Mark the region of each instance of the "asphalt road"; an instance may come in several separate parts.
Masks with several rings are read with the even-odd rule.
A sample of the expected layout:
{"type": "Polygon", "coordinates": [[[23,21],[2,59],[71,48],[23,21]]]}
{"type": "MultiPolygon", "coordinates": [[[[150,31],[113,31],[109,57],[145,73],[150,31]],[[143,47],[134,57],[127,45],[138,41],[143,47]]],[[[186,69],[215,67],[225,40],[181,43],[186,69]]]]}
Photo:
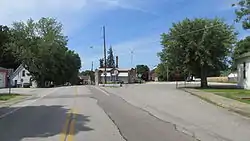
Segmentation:
{"type": "Polygon", "coordinates": [[[47,89],[46,91],[41,91],[32,98],[23,102],[17,104],[10,107],[4,107],[0,108],[0,141],[82,141],[161,141],[191,141],[196,140],[189,135],[179,131],[173,124],[163,121],[153,116],[147,112],[131,105],[116,95],[103,92],[94,87],[78,86],[74,86],[72,87],[64,87],[47,89]]]}
{"type": "Polygon", "coordinates": [[[148,84],[130,85],[126,85],[120,88],[101,88],[109,93],[114,94],[122,98],[131,104],[144,110],[165,121],[175,124],[177,128],[177,130],[184,131],[189,134],[202,141],[250,141],[250,118],[242,116],[228,110],[207,102],[180,89],[176,89],[175,84],[162,84],[148,84]]]}

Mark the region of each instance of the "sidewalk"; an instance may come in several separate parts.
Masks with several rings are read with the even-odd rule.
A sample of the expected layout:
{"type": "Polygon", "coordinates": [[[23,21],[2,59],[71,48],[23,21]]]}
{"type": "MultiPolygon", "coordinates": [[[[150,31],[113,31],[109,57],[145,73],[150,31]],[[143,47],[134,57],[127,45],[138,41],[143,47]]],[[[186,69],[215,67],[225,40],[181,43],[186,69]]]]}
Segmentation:
{"type": "Polygon", "coordinates": [[[194,89],[187,88],[183,88],[183,90],[189,93],[207,101],[216,105],[227,109],[235,112],[241,114],[241,115],[250,117],[250,105],[245,103],[240,102],[236,100],[230,99],[225,97],[219,96],[209,92],[206,92],[194,89]]]}

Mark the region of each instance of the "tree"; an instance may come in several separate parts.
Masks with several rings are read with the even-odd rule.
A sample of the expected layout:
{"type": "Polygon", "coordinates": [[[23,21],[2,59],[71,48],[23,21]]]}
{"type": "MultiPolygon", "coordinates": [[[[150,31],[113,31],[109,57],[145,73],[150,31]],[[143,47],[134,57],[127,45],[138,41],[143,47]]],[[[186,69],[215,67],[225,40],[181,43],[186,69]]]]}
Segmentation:
{"type": "Polygon", "coordinates": [[[8,45],[11,49],[14,54],[17,58],[25,67],[30,73],[33,79],[37,82],[39,87],[44,87],[46,81],[53,82],[57,85],[61,85],[66,82],[70,82],[73,84],[77,82],[78,72],[81,66],[81,61],[79,55],[73,51],[69,50],[67,47],[67,37],[63,35],[62,30],[62,24],[58,22],[52,18],[41,18],[38,22],[34,22],[31,18],[26,23],[22,22],[14,22],[11,31],[11,41],[8,45]]]}
{"type": "Polygon", "coordinates": [[[115,67],[115,63],[114,58],[112,47],[110,47],[107,53],[108,53],[107,60],[107,67],[110,68],[114,68],[115,67]]]}
{"type": "Polygon", "coordinates": [[[234,58],[235,58],[245,53],[250,52],[250,36],[246,37],[245,39],[241,40],[240,41],[236,43],[234,50],[234,55],[233,53],[234,58]]]}
{"type": "Polygon", "coordinates": [[[138,65],[137,64],[136,69],[138,76],[140,74],[142,79],[146,81],[148,81],[148,77],[150,69],[149,68],[147,65],[138,65]]]}
{"type": "Polygon", "coordinates": [[[233,53],[232,61],[233,61],[232,67],[231,67],[233,71],[234,69],[234,72],[237,68],[236,64],[235,59],[236,58],[245,53],[250,52],[250,36],[246,37],[246,38],[241,40],[236,43],[233,53]]]}
{"type": "Polygon", "coordinates": [[[18,67],[19,63],[18,63],[16,58],[15,57],[12,53],[10,49],[11,48],[8,48],[7,44],[10,43],[10,31],[8,27],[6,26],[4,26],[0,25],[0,67],[15,69],[18,67]]]}
{"type": "Polygon", "coordinates": [[[88,76],[90,76],[91,80],[91,81],[95,81],[95,72],[90,70],[85,70],[87,71],[83,71],[82,70],[81,75],[88,76]]]}
{"type": "Polygon", "coordinates": [[[186,19],[178,23],[174,23],[172,28],[170,28],[169,33],[163,33],[161,36],[161,43],[163,47],[162,51],[158,54],[162,62],[166,62],[174,72],[178,71],[185,76],[194,75],[201,78],[201,87],[207,87],[207,77],[209,74],[209,72],[219,72],[224,69],[227,65],[228,61],[228,57],[231,53],[232,45],[236,40],[236,38],[233,27],[226,24],[219,19],[205,19],[186,19]]]}
{"type": "Polygon", "coordinates": [[[103,68],[104,68],[104,59],[101,59],[99,60],[100,66],[98,67],[103,68]]]}
{"type": "Polygon", "coordinates": [[[237,6],[238,9],[235,12],[235,13],[237,17],[235,21],[238,22],[242,22],[242,27],[245,29],[250,29],[250,17],[249,19],[250,13],[250,0],[242,0],[238,1],[238,3],[232,5],[234,6],[237,6]]]}

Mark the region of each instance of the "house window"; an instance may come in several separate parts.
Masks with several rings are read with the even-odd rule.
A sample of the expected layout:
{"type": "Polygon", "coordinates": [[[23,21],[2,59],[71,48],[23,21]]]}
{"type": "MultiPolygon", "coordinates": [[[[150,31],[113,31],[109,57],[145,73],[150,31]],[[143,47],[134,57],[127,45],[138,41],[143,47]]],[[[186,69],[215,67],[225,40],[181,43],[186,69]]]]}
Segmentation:
{"type": "Polygon", "coordinates": [[[246,62],[244,62],[243,65],[243,78],[246,79],[246,62]]]}
{"type": "Polygon", "coordinates": [[[22,76],[25,77],[25,70],[22,71],[22,76]]]}

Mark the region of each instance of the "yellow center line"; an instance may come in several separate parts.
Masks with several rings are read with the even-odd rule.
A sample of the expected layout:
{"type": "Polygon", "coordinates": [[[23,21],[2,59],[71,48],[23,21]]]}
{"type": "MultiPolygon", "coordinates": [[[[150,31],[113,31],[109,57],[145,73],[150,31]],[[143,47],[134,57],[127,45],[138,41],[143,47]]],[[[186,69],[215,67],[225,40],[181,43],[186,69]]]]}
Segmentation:
{"type": "MultiPolygon", "coordinates": [[[[70,109],[69,113],[67,113],[66,121],[61,134],[60,135],[60,141],[73,141],[74,139],[75,130],[75,126],[76,110],[74,109],[76,102],[74,98],[74,105],[72,109],[70,109]]],[[[75,87],[75,96],[78,95],[78,89],[79,88],[75,87]]]]}
{"type": "Polygon", "coordinates": [[[69,128],[68,139],[67,137],[68,140],[66,141],[73,141],[74,140],[75,128],[75,111],[71,114],[73,114],[72,119],[70,123],[69,128]]]}
{"type": "Polygon", "coordinates": [[[61,134],[60,135],[60,141],[64,141],[67,136],[67,131],[70,120],[70,115],[71,117],[72,110],[70,109],[71,110],[67,113],[66,120],[66,121],[61,134]]]}

